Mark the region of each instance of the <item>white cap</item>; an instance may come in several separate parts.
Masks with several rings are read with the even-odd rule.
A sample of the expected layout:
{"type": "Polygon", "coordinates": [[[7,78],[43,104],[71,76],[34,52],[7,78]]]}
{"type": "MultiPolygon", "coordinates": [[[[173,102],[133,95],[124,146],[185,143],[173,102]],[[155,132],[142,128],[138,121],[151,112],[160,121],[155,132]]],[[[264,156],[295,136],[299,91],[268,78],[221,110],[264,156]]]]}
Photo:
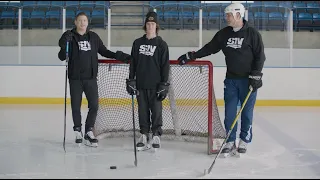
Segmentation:
{"type": "Polygon", "coordinates": [[[236,13],[238,13],[239,12],[241,17],[244,18],[245,14],[245,7],[240,3],[233,3],[231,4],[225,8],[224,12],[227,13],[232,13],[234,17],[236,17],[236,13]]]}

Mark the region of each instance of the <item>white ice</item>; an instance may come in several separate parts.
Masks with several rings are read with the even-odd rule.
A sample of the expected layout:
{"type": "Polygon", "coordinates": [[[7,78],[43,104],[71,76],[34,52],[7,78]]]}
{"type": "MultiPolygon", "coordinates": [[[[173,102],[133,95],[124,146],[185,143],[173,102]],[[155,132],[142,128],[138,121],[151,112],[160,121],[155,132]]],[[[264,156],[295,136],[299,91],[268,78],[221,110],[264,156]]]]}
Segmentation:
{"type": "MultiPolygon", "coordinates": [[[[68,108],[67,125],[66,154],[62,147],[63,138],[63,105],[0,105],[0,178],[150,178],[263,178],[320,178],[320,133],[319,129],[320,123],[320,107],[256,107],[254,116],[253,131],[253,142],[248,147],[248,153],[240,158],[218,159],[210,175],[204,177],[204,170],[209,168],[215,155],[207,156],[206,151],[206,145],[202,144],[166,141],[162,141],[162,148],[157,153],[147,152],[138,152],[138,166],[134,167],[133,139],[129,138],[100,140],[98,149],[84,146],[77,147],[74,142],[74,136],[72,128],[71,112],[68,108]],[[108,169],[112,165],[117,166],[116,170],[108,169]]],[[[82,111],[84,124],[87,111],[85,105],[82,111]]],[[[224,108],[219,108],[222,120],[224,116],[224,108]]]]}

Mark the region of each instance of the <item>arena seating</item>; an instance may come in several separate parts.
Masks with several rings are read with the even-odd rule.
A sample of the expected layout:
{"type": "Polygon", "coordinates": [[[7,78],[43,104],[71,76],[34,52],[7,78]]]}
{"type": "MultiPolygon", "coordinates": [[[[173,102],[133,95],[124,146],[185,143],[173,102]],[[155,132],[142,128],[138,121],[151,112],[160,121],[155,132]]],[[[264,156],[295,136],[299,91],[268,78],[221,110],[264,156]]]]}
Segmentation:
{"type": "MultiPolygon", "coordinates": [[[[85,11],[89,17],[91,27],[98,28],[106,28],[107,24],[107,12],[108,7],[114,8],[109,1],[21,1],[17,3],[11,2],[0,2],[0,28],[18,28],[18,10],[20,6],[23,12],[22,17],[22,28],[62,28],[62,7],[66,7],[67,23],[68,28],[73,26],[73,20],[76,14],[81,11],[85,11]]],[[[295,31],[304,30],[309,30],[311,31],[320,29],[320,20],[319,16],[320,12],[320,1],[254,1],[254,3],[244,3],[249,12],[248,16],[250,24],[259,29],[270,30],[274,29],[285,30],[288,24],[288,14],[291,8],[294,14],[293,21],[295,31]]],[[[156,9],[159,15],[160,27],[167,29],[198,29],[199,19],[199,8],[203,8],[203,28],[208,29],[222,29],[226,24],[223,11],[227,4],[204,4],[199,1],[145,1],[144,4],[152,9],[156,9]]],[[[146,12],[140,12],[141,18],[145,16],[146,12]]],[[[132,26],[134,24],[126,23],[122,26],[132,26]]],[[[116,13],[118,16],[122,14],[116,13]]]]}

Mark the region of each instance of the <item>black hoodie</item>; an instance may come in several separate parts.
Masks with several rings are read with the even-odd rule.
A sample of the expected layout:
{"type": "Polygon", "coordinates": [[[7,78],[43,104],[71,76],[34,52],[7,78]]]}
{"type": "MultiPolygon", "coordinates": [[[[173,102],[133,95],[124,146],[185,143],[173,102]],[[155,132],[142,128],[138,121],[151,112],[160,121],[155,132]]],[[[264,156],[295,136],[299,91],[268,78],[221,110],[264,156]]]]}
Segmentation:
{"type": "Polygon", "coordinates": [[[218,53],[221,49],[225,55],[225,59],[227,68],[226,78],[237,78],[248,77],[249,74],[255,72],[261,72],[264,65],[266,59],[264,51],[264,45],[260,34],[255,28],[248,26],[247,20],[243,20],[244,25],[238,32],[234,32],[232,27],[229,26],[222,29],[216,33],[212,40],[194,54],[195,58],[199,58],[207,56],[211,54],[218,53]]]}
{"type": "Polygon", "coordinates": [[[160,36],[156,36],[155,38],[149,39],[146,38],[146,34],[134,41],[131,52],[131,55],[133,59],[130,63],[130,68],[129,79],[136,79],[137,89],[156,89],[158,84],[161,82],[167,82],[168,80],[170,63],[169,62],[169,52],[167,44],[160,36]]]}
{"type": "MultiPolygon", "coordinates": [[[[69,79],[96,79],[98,71],[98,52],[102,56],[109,58],[115,58],[115,53],[107,49],[98,35],[94,32],[88,31],[83,35],[78,34],[75,28],[71,30],[72,34],[72,40],[69,44],[69,56],[68,71],[68,75],[69,79]]],[[[59,41],[59,45],[61,48],[58,55],[59,59],[63,61],[66,59],[66,50],[62,48],[67,45],[61,44],[61,40],[65,33],[64,33],[59,41]]]]}

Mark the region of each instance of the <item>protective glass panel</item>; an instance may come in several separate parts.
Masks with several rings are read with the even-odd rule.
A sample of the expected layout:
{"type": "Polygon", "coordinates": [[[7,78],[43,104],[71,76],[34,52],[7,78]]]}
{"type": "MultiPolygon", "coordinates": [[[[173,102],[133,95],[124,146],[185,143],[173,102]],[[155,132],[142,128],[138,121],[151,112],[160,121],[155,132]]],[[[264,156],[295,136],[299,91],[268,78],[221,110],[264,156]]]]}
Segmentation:
{"type": "Polygon", "coordinates": [[[19,64],[18,49],[18,11],[20,3],[16,3],[0,2],[1,13],[0,34],[0,40],[1,38],[0,44],[1,48],[0,49],[1,58],[0,59],[0,63],[1,65],[6,64],[19,64]]]}

